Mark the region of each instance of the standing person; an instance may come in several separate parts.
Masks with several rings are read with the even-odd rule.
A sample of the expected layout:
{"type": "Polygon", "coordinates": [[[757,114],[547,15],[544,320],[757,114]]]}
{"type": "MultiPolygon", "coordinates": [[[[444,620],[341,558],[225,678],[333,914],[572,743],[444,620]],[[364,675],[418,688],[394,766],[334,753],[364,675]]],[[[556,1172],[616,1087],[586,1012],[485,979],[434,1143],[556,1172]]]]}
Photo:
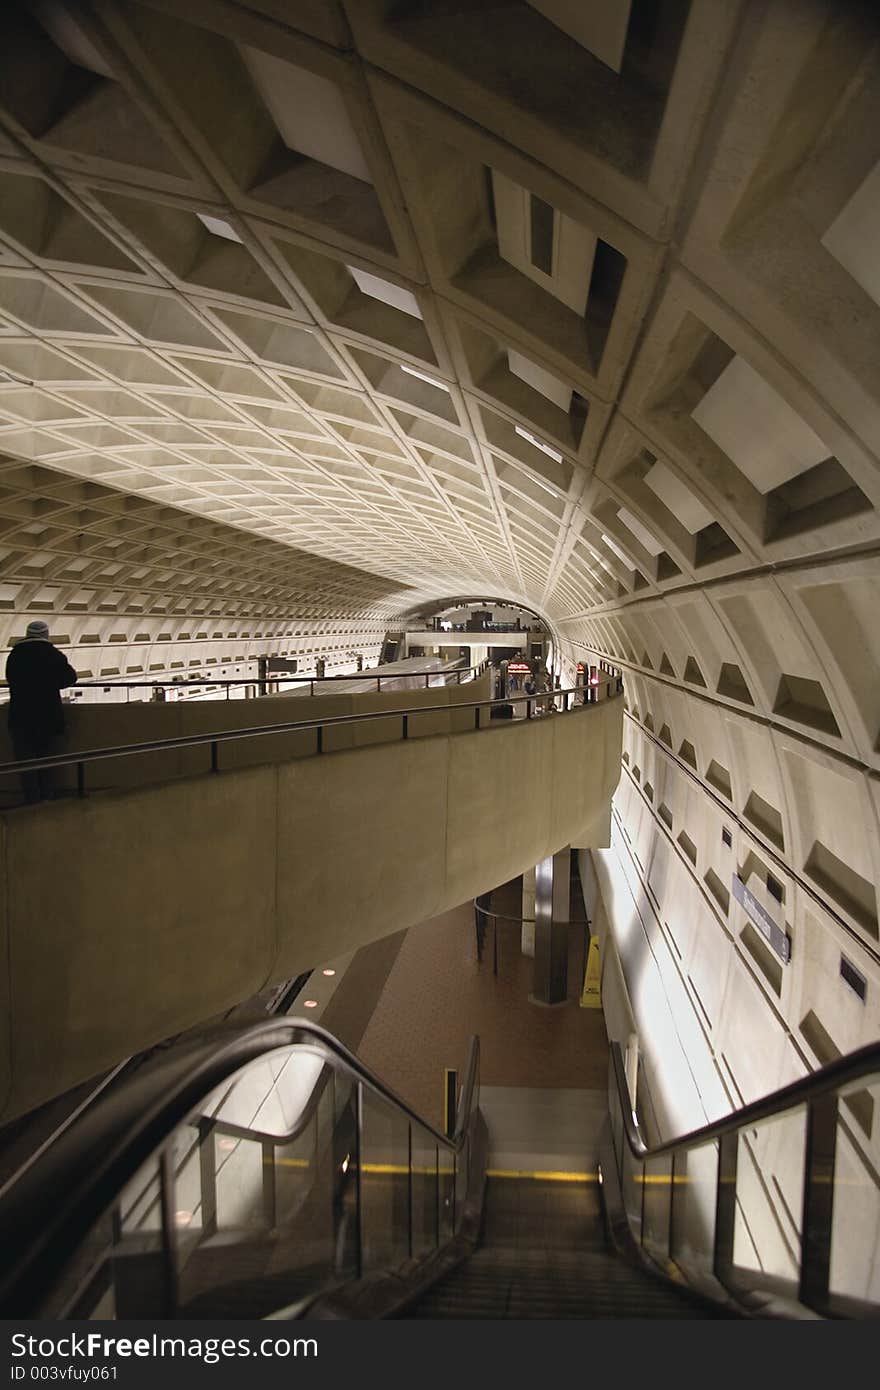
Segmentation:
{"type": "MultiPolygon", "coordinates": [[[[58,648],[50,643],[48,625],[39,619],[28,624],[25,639],[14,646],[7,660],[6,673],[10,696],[8,719],[15,757],[21,760],[47,756],[53,739],[64,731],[64,713],[59,691],[77,683],[77,674],[58,648]]],[[[44,799],[47,791],[47,774],[39,772],[22,773],[22,785],[27,803],[44,799]]]]}

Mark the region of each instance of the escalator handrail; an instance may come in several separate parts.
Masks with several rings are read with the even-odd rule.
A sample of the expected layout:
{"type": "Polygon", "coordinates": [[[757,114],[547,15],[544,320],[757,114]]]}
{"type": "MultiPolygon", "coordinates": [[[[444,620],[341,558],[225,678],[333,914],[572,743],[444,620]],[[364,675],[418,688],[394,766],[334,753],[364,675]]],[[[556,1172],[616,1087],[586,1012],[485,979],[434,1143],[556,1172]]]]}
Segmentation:
{"type": "Polygon", "coordinates": [[[641,1161],[649,1161],[701,1146],[781,1114],[800,1105],[809,1103],[869,1076],[880,1074],[880,1042],[868,1044],[721,1118],[680,1136],[653,1146],[646,1145],[640,1134],[634,1117],[621,1046],[614,1040],[609,1046],[626,1142],[633,1156],[641,1161]]]}
{"type": "MultiPolygon", "coordinates": [[[[456,1113],[456,1127],[452,1136],[446,1135],[421,1116],[368,1068],[335,1037],[317,1024],[304,1020],[296,1020],[296,1026],[302,1031],[313,1034],[314,1040],[333,1053],[337,1068],[345,1071],[377,1093],[448,1150],[459,1150],[464,1143],[470,1116],[479,1050],[479,1038],[475,1035],[471,1037],[465,1076],[456,1113]]],[[[205,1124],[219,1133],[277,1146],[290,1145],[301,1135],[311,1118],[313,1107],[310,1101],[294,1125],[284,1133],[265,1131],[210,1116],[202,1117],[205,1124]]]]}
{"type": "MultiPolygon", "coordinates": [[[[161,1149],[178,1125],[185,1123],[209,1093],[246,1065],[281,1047],[307,1041],[319,1044],[352,1076],[429,1133],[440,1147],[458,1153],[464,1146],[472,1113],[460,1106],[456,1131],[449,1137],[430,1124],[325,1029],[307,1019],[291,1018],[214,1029],[199,1039],[160,1054],[117,1091],[107,1094],[38,1158],[8,1190],[0,1204],[0,1246],[5,1252],[5,1268],[0,1271],[0,1310],[12,1300],[16,1315],[46,1287],[145,1161],[161,1149]]],[[[472,1097],[479,1056],[479,1039],[471,1038],[463,1094],[472,1097]]]]}

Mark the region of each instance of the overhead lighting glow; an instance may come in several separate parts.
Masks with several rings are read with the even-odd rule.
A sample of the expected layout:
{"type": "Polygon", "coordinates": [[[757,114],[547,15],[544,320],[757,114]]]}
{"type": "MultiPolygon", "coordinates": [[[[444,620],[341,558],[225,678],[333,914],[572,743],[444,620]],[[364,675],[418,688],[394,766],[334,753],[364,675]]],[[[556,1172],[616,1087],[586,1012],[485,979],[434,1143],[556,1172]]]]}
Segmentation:
{"type": "Polygon", "coordinates": [[[559,497],[559,490],[553,487],[537,477],[530,476],[530,481],[548,493],[555,497],[559,497]]]}
{"type": "Polygon", "coordinates": [[[628,569],[632,569],[632,564],[629,558],[616,542],[606,534],[602,533],[601,540],[627,567],[628,569]]]}
{"type": "Polygon", "coordinates": [[[241,243],[241,238],[228,221],[208,214],[197,213],[196,215],[210,233],[225,240],[241,243]]]}
{"type": "Polygon", "coordinates": [[[538,439],[517,424],[514,429],[517,434],[528,442],[559,463],[563,462],[563,455],[538,439]]]}
{"type": "Polygon", "coordinates": [[[419,379],[436,388],[449,393],[449,387],[443,383],[426,374],[419,371],[404,364],[400,364],[402,371],[409,375],[419,379]]]}

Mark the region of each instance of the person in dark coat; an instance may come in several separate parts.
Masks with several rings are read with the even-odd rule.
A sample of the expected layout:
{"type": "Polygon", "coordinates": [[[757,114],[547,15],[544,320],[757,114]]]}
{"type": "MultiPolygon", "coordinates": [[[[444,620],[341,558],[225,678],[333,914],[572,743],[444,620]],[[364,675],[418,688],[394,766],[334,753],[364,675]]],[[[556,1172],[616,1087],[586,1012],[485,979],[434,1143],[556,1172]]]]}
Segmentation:
{"type": "MultiPolygon", "coordinates": [[[[48,756],[53,740],[64,731],[64,712],[59,691],[77,683],[77,674],[59,649],[50,644],[48,624],[37,619],[28,624],[25,639],[14,646],[7,660],[6,675],[10,694],[8,720],[15,758],[23,760],[48,756]]],[[[28,802],[40,801],[47,793],[48,773],[22,773],[23,791],[28,802]]]]}

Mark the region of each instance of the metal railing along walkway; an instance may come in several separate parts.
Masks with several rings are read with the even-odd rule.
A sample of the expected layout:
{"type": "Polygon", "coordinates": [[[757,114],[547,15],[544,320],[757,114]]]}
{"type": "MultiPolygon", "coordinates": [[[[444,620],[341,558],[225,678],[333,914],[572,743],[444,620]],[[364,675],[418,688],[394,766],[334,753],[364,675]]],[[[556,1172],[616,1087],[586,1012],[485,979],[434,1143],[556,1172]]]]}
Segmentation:
{"type": "MultiPolygon", "coordinates": [[[[169,691],[177,694],[204,689],[225,689],[227,701],[231,698],[231,691],[238,688],[258,688],[263,696],[268,693],[266,687],[280,683],[309,686],[309,696],[315,696],[315,686],[325,686],[336,682],[343,683],[375,681],[377,692],[381,692],[383,684],[424,679],[424,688],[431,688],[431,680],[442,681],[443,685],[460,685],[476,679],[485,672],[489,664],[485,661],[474,666],[451,669],[438,669],[421,672],[383,672],[380,668],[335,675],[300,675],[283,672],[270,673],[264,677],[254,676],[232,679],[173,678],[152,681],[102,680],[78,681],[76,687],[69,687],[76,690],[127,691],[126,704],[129,700],[128,693],[133,690],[169,691]]],[[[0,692],[8,692],[8,682],[0,679],[0,692]]]]}
{"type": "Polygon", "coordinates": [[[536,694],[458,703],[446,706],[428,705],[403,710],[371,711],[358,714],[292,721],[80,751],[0,764],[0,775],[42,772],[57,768],[76,767],[79,797],[86,796],[86,768],[109,759],[207,746],[211,749],[211,773],[220,773],[219,749],[222,744],[315,730],[317,755],[324,753],[324,730],[357,726],[368,722],[400,720],[400,740],[406,741],[410,735],[410,721],[417,716],[472,711],[474,730],[482,730],[481,713],[499,706],[526,705],[525,722],[542,712],[545,719],[551,710],[564,714],[591,708],[599,701],[599,690],[605,688],[610,698],[622,694],[622,681],[610,679],[603,686],[577,687],[536,694]]]}

